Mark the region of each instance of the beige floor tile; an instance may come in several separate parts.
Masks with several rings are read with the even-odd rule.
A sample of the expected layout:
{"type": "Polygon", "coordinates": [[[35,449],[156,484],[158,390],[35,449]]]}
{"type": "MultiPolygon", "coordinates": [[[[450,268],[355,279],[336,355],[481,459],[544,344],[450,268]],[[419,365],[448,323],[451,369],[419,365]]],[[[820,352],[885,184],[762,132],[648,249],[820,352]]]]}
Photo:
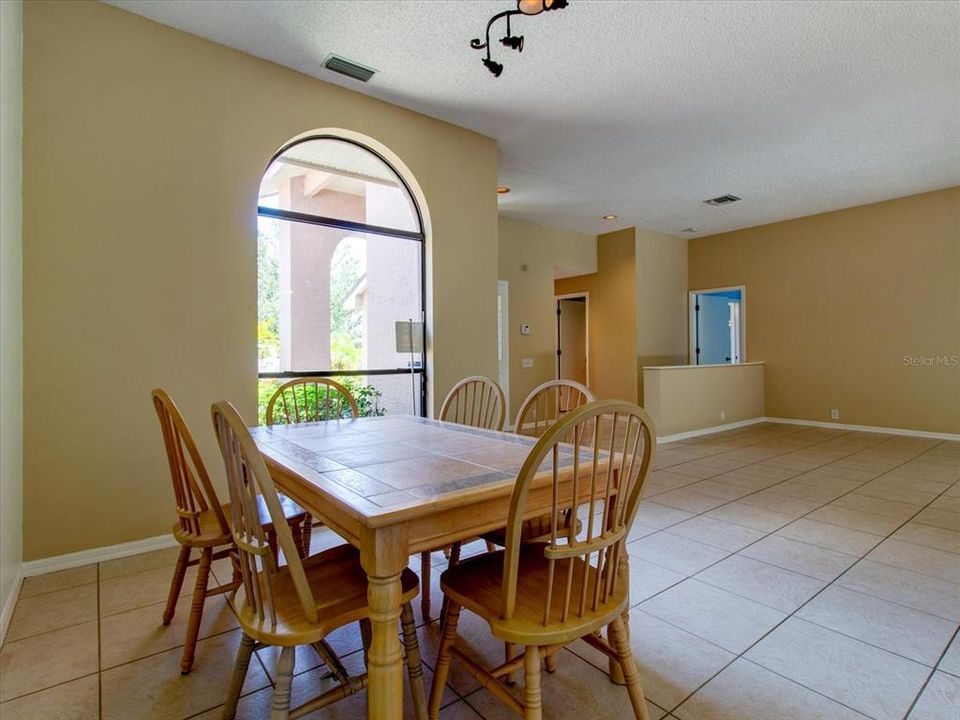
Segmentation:
{"type": "MultiPolygon", "coordinates": [[[[634,609],[630,615],[630,627],[631,643],[646,697],[658,706],[665,708],[675,707],[734,658],[733,654],[644,612],[634,609]]],[[[570,649],[604,672],[608,666],[607,657],[578,640],[570,649]]]]}
{"type": "Polygon", "coordinates": [[[782,492],[779,485],[741,498],[738,502],[745,505],[772,511],[782,514],[797,517],[808,513],[824,504],[823,502],[795,496],[782,492]]]}
{"type": "Polygon", "coordinates": [[[731,472],[725,473],[711,478],[710,482],[715,482],[739,488],[744,491],[750,492],[762,489],[777,484],[780,480],[766,476],[760,476],[736,470],[731,472]]]}
{"type": "Polygon", "coordinates": [[[922,508],[922,504],[906,503],[858,494],[855,492],[844,496],[834,501],[833,505],[858,511],[890,518],[902,522],[916,513],[922,508]]]}
{"type": "Polygon", "coordinates": [[[833,585],[825,590],[797,612],[798,617],[855,638],[932,667],[936,664],[957,628],[957,623],[839,586],[833,585]]]}
{"type": "MultiPolygon", "coordinates": [[[[608,675],[571,653],[564,653],[558,662],[558,670],[554,673],[541,673],[541,683],[544,717],[553,720],[627,720],[635,717],[625,688],[611,683],[608,675]]],[[[487,691],[480,690],[466,697],[467,702],[486,720],[514,720],[517,716],[487,691]]],[[[651,720],[660,720],[666,713],[648,701],[647,706],[651,720]]],[[[522,700],[522,683],[518,683],[514,690],[516,696],[522,700]]]]}
{"type": "Polygon", "coordinates": [[[674,712],[674,716],[681,720],[797,720],[801,718],[824,720],[867,720],[867,717],[805,687],[780,676],[744,659],[739,659],[712,679],[674,712]]]}
{"type": "Polygon", "coordinates": [[[650,614],[734,653],[741,653],[785,618],[786,614],[716,587],[691,578],[641,604],[638,609],[650,614]]]}
{"type": "Polygon", "coordinates": [[[960,532],[946,529],[911,521],[895,532],[890,538],[893,539],[955,553],[960,553],[960,532]]]}
{"type": "MultiPolygon", "coordinates": [[[[101,668],[106,669],[174,648],[183,647],[191,604],[191,597],[185,596],[179,599],[173,620],[169,626],[164,627],[161,622],[165,603],[160,603],[108,616],[102,619],[100,624],[101,652],[101,668]]],[[[216,596],[208,599],[205,605],[199,638],[203,638],[236,628],[237,622],[224,597],[216,596]]]]}
{"type": "Polygon", "coordinates": [[[748,652],[746,658],[774,672],[878,720],[898,720],[904,716],[929,674],[929,669],[922,665],[797,618],[791,618],[748,652]]]}
{"type": "Polygon", "coordinates": [[[677,535],[732,552],[739,550],[749,544],[758,540],[764,536],[764,532],[705,516],[697,516],[678,524],[670,527],[666,532],[677,535]]]}
{"type": "Polygon", "coordinates": [[[640,504],[635,517],[635,524],[643,525],[647,527],[659,529],[681,522],[693,516],[690,512],[644,500],[640,504]]]}
{"type": "MultiPolygon", "coordinates": [[[[102,720],[179,720],[215,707],[223,703],[241,633],[235,631],[200,641],[197,648],[197,660],[191,675],[183,676],[179,672],[180,650],[174,649],[105,671],[101,674],[102,692],[102,720]]],[[[259,663],[251,663],[243,692],[248,692],[268,686],[269,682],[259,663]]]]}
{"type": "Polygon", "coordinates": [[[862,556],[882,541],[883,536],[863,532],[858,530],[816,521],[805,518],[801,518],[777,531],[776,535],[856,556],[862,556]]]}
{"type": "MultiPolygon", "coordinates": [[[[477,662],[486,667],[495,667],[504,661],[504,644],[493,637],[486,622],[472,613],[463,610],[458,626],[457,646],[477,662]]],[[[423,661],[431,669],[435,668],[440,636],[439,622],[436,621],[422,627],[418,632],[423,661]]],[[[460,696],[466,696],[480,687],[476,680],[465,670],[461,663],[453,662],[448,683],[460,696]]]]}
{"type": "Polygon", "coordinates": [[[960,635],[956,635],[940,662],[938,669],[960,677],[960,635]]]}
{"type": "MultiPolygon", "coordinates": [[[[960,554],[952,553],[929,547],[888,539],[883,542],[866,557],[871,560],[939,578],[943,580],[956,583],[960,582],[960,554]]],[[[960,584],[957,591],[960,593],[960,584]]]]}
{"type": "Polygon", "coordinates": [[[743,549],[739,554],[789,570],[827,581],[833,580],[857,560],[855,556],[845,554],[775,535],[771,535],[743,549]]]}
{"type": "Polygon", "coordinates": [[[909,503],[915,505],[925,505],[935,498],[939,493],[941,489],[919,489],[910,485],[905,485],[898,481],[889,481],[881,477],[859,487],[854,494],[909,503]]]}
{"type": "Polygon", "coordinates": [[[697,579],[790,614],[825,586],[826,582],[740,555],[734,555],[696,575],[697,579]]]}
{"type": "MultiPolygon", "coordinates": [[[[150,605],[166,599],[174,570],[174,562],[168,565],[138,572],[114,577],[100,582],[100,616],[102,617],[150,605]]],[[[193,594],[197,568],[192,567],[187,570],[181,591],[181,596],[193,594]]]]}
{"type": "Polygon", "coordinates": [[[0,704],[0,717],[7,720],[99,720],[99,681],[97,675],[91,675],[0,704]]]}
{"type": "Polygon", "coordinates": [[[838,585],[872,595],[950,620],[960,621],[960,595],[957,591],[957,585],[932,577],[864,559],[837,580],[838,585]]]}
{"type": "Polygon", "coordinates": [[[960,678],[941,672],[936,672],[930,679],[920,696],[908,720],[956,720],[960,715],[960,678]]]}
{"type": "Polygon", "coordinates": [[[79,586],[18,599],[6,637],[6,641],[13,641],[30,636],[95,620],[97,616],[97,584],[87,584],[79,586]]]}
{"type": "Polygon", "coordinates": [[[100,563],[100,580],[102,581],[158,568],[169,568],[172,573],[179,551],[179,545],[171,547],[100,563]]]}
{"type": "Polygon", "coordinates": [[[688,486],[688,489],[701,494],[721,498],[728,501],[736,499],[751,492],[751,490],[740,486],[723,482],[719,482],[713,479],[699,481],[692,485],[688,486]]]}
{"type": "Polygon", "coordinates": [[[25,578],[22,585],[19,597],[22,599],[32,597],[44,593],[66,589],[97,582],[97,564],[91,564],[83,566],[43,575],[25,578]]]}
{"type": "MultiPolygon", "coordinates": [[[[327,635],[326,641],[341,659],[350,657],[362,648],[362,641],[358,624],[352,623],[338,629],[327,635]]],[[[296,651],[296,672],[301,673],[321,666],[322,660],[311,646],[299,646],[296,651]]],[[[260,648],[257,652],[271,680],[275,677],[276,666],[279,659],[280,649],[272,646],[260,648]]]]}
{"type": "Polygon", "coordinates": [[[724,504],[728,501],[714,496],[701,494],[687,488],[680,488],[656,496],[657,503],[694,513],[701,513],[724,504]]]}
{"type": "Polygon", "coordinates": [[[772,532],[794,520],[794,516],[743,504],[738,501],[730,503],[712,510],[705,515],[709,517],[765,532],[772,532]]]}
{"type": "Polygon", "coordinates": [[[839,506],[832,504],[820,508],[807,515],[806,519],[847,527],[863,532],[885,536],[894,531],[903,521],[839,506]]]}
{"type": "Polygon", "coordinates": [[[960,513],[930,507],[923,510],[913,519],[918,522],[944,529],[956,531],[960,532],[960,513]]]}
{"type": "Polygon", "coordinates": [[[960,497],[945,495],[938,498],[931,504],[931,508],[948,511],[956,513],[960,513],[960,497]]]}
{"type": "Polygon", "coordinates": [[[5,642],[0,653],[0,702],[51,687],[96,672],[97,668],[97,623],[94,621],[26,638],[19,641],[5,642]]]}
{"type": "Polygon", "coordinates": [[[631,555],[668,569],[688,575],[694,574],[729,555],[727,551],[662,531],[628,544],[629,551],[631,555]]]}
{"type": "MultiPolygon", "coordinates": [[[[649,562],[637,556],[630,555],[630,604],[635,605],[671,586],[683,581],[686,576],[655,564],[649,562]]],[[[628,545],[628,554],[630,546],[628,545]]]]}

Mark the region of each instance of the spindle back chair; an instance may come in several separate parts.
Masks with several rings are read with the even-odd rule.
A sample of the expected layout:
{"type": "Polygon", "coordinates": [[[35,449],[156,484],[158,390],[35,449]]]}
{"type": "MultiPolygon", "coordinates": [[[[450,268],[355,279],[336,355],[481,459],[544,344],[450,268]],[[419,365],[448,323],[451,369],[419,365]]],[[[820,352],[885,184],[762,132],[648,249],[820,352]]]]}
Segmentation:
{"type": "Polygon", "coordinates": [[[594,394],[585,386],[575,381],[563,379],[546,382],[533,389],[522,403],[517,415],[513,430],[518,434],[535,437],[540,437],[552,425],[560,419],[583,405],[596,400],[594,394]]]}
{"type": "Polygon", "coordinates": [[[355,399],[348,388],[332,379],[325,377],[308,377],[294,379],[279,386],[269,401],[265,415],[266,425],[324,421],[359,417],[359,409],[355,399]]]}
{"type": "Polygon", "coordinates": [[[459,381],[448,393],[442,404],[438,418],[440,420],[484,429],[503,430],[506,414],[505,399],[503,391],[497,383],[487,377],[479,376],[470,376],[459,381]]]}
{"type": "Polygon", "coordinates": [[[528,720],[541,719],[540,662],[580,637],[618,662],[636,718],[645,720],[648,714],[622,617],[628,606],[628,560],[625,544],[639,505],[642,488],[654,454],[655,438],[652,421],[641,407],[622,401],[600,401],[584,405],[551,426],[535,444],[521,468],[511,501],[503,551],[476,556],[454,566],[441,575],[441,586],[449,602],[429,706],[431,719],[437,717],[451,658],[454,654],[479,681],[506,705],[528,720]],[[454,646],[461,606],[485,618],[494,635],[505,642],[525,646],[524,654],[488,671],[454,646]],[[536,487],[538,493],[547,491],[552,503],[548,541],[528,543],[522,537],[530,492],[536,487]],[[525,674],[525,698],[521,704],[500,682],[522,666],[525,674]],[[563,506],[586,510],[582,529],[563,521],[563,506]],[[608,642],[597,631],[608,626],[608,642]],[[608,423],[610,433],[599,432],[602,423],[608,423]]]}
{"type": "MultiPolygon", "coordinates": [[[[242,585],[230,601],[243,633],[223,713],[224,720],[233,718],[254,649],[267,645],[280,647],[270,720],[284,720],[305,715],[365,689],[368,675],[351,676],[324,638],[332,631],[351,622],[369,623],[370,611],[367,599],[367,577],[361,566],[358,550],[348,545],[336,546],[302,561],[291,532],[282,521],[283,513],[277,490],[265,462],[237,410],[225,401],[212,405],[212,419],[223,459],[231,498],[230,509],[236,563],[239,568],[242,585]],[[338,684],[291,711],[291,687],[298,645],[312,645],[338,684]],[[277,530],[277,543],[287,562],[280,567],[258,519],[257,498],[262,498],[277,530]]],[[[426,716],[425,694],[414,617],[410,602],[418,590],[417,576],[407,569],[401,576],[402,604],[401,621],[410,683],[418,720],[426,716]]]]}

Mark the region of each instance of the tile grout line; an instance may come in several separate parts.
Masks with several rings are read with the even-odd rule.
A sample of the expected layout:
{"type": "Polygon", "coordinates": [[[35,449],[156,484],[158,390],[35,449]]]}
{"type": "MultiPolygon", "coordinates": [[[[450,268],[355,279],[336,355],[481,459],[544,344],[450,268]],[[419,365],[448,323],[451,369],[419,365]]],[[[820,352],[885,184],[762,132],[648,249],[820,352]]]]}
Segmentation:
{"type": "Polygon", "coordinates": [[[952,644],[960,635],[960,626],[954,632],[950,639],[947,643],[933,667],[932,671],[923,684],[917,694],[907,711],[904,718],[909,718],[933,677],[939,671],[952,676],[952,674],[945,671],[939,670],[939,667],[947,653],[948,653],[952,644]]]}
{"type": "MultiPolygon", "coordinates": [[[[682,701],[668,712],[672,713],[676,710],[684,703],[692,697],[698,692],[707,684],[716,677],[722,672],[739,659],[743,659],[747,661],[752,662],[749,658],[743,656],[752,649],[763,640],[780,627],[790,619],[796,616],[796,613],[815,599],[829,588],[833,586],[836,582],[852,568],[854,567],[864,559],[866,558],[866,554],[858,559],[835,578],[828,583],[822,588],[809,598],[786,617],[778,623],[768,631],[762,635],[748,647],[744,651],[739,654],[732,660],[721,668],[703,683],[699,686],[682,701]]],[[[934,498],[927,503],[926,505],[922,506],[919,510],[898,526],[880,541],[882,542],[878,543],[869,550],[867,554],[877,547],[880,544],[901,528],[912,520],[918,514],[929,507],[931,504],[941,497],[950,489],[957,483],[955,482],[946,488],[934,498]]],[[[899,468],[913,460],[920,457],[941,444],[947,441],[941,441],[924,451],[913,456],[884,472],[881,476],[886,474],[898,468],[899,468]]],[[[826,697],[832,701],[844,706],[847,707],[844,703],[837,700],[821,693],[818,691],[792,679],[781,675],[781,676],[790,681],[815,693],[824,697],[826,697]]],[[[919,697],[920,693],[926,685],[930,678],[936,670],[936,667],[932,667],[929,675],[928,676],[927,680],[918,692],[913,701],[915,703],[919,697]]],[[[757,665],[775,674],[780,675],[774,671],[770,670],[764,666],[754,662],[753,664],[757,665]]],[[[850,708],[850,709],[865,715],[866,714],[861,711],[854,708],[850,708]]],[[[929,667],[922,663],[916,663],[924,667],[929,667]]],[[[857,488],[852,488],[847,494],[852,492],[857,488]]],[[[801,618],[797,618],[805,622],[810,622],[801,618]]],[[[828,628],[824,628],[829,631],[836,632],[828,628]]],[[[860,642],[864,642],[857,639],[854,639],[860,642]]],[[[695,637],[699,637],[692,633],[689,633],[694,635],[695,637]]],[[[824,627],[822,626],[817,624],[818,627],[824,627]]],[[[868,480],[864,482],[871,482],[868,480]]],[[[837,633],[842,635],[844,633],[837,633]]],[[[889,651],[885,650],[885,652],[891,652],[889,651]]],[[[883,444],[882,442],[877,444],[883,444]]],[[[874,595],[869,597],[875,597],[874,595]]],[[[810,624],[816,624],[815,622],[810,624]]],[[[869,643],[863,643],[869,645],[869,643]]],[[[706,640],[705,640],[707,642],[711,642],[706,640]]],[[[949,648],[949,645],[946,647],[949,648]]],[[[911,703],[911,707],[913,706],[911,703]]]]}

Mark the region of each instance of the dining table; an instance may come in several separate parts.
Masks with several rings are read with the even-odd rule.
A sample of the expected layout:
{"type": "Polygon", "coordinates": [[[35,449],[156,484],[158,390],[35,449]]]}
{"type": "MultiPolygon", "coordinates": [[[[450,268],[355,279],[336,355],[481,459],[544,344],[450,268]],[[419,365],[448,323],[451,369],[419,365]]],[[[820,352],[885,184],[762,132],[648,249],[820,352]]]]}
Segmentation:
{"type": "MultiPolygon", "coordinates": [[[[401,612],[401,573],[408,564],[410,555],[472,538],[507,525],[512,492],[519,472],[536,439],[520,435],[476,428],[419,417],[397,415],[250,428],[252,435],[266,461],[278,490],[293,499],[358,550],[368,579],[371,637],[367,660],[368,682],[368,717],[372,720],[401,720],[403,712],[403,661],[397,627],[401,612]]],[[[591,488],[579,487],[576,501],[572,498],[574,454],[561,449],[555,456],[561,482],[555,497],[552,482],[553,453],[548,453],[526,501],[526,516],[533,517],[590,500],[591,488]]],[[[592,452],[581,448],[576,464],[591,462],[592,452]]]]}

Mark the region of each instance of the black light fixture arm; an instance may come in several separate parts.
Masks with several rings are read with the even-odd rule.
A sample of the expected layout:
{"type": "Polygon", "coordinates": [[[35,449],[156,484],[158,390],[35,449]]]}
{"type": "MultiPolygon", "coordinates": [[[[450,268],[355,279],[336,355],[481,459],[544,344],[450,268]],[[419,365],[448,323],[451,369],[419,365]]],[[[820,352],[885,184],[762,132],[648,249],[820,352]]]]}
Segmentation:
{"type": "Polygon", "coordinates": [[[499,77],[503,69],[503,65],[493,60],[491,56],[490,33],[494,24],[502,18],[506,18],[506,34],[500,41],[505,47],[522,53],[524,40],[523,36],[512,36],[510,25],[511,16],[524,15],[533,16],[545,11],[562,9],[568,6],[567,0],[540,0],[531,7],[530,0],[518,0],[516,9],[505,10],[492,16],[486,26],[484,41],[477,37],[470,41],[470,46],[477,50],[486,49],[486,57],[482,62],[495,77],[499,77]]]}
{"type": "Polygon", "coordinates": [[[518,10],[507,10],[493,16],[487,23],[485,35],[485,40],[483,43],[479,38],[471,39],[470,44],[473,49],[487,49],[487,59],[490,59],[490,31],[492,26],[500,19],[506,17],[507,19],[507,35],[510,36],[509,23],[509,16],[523,14],[518,10]]]}

